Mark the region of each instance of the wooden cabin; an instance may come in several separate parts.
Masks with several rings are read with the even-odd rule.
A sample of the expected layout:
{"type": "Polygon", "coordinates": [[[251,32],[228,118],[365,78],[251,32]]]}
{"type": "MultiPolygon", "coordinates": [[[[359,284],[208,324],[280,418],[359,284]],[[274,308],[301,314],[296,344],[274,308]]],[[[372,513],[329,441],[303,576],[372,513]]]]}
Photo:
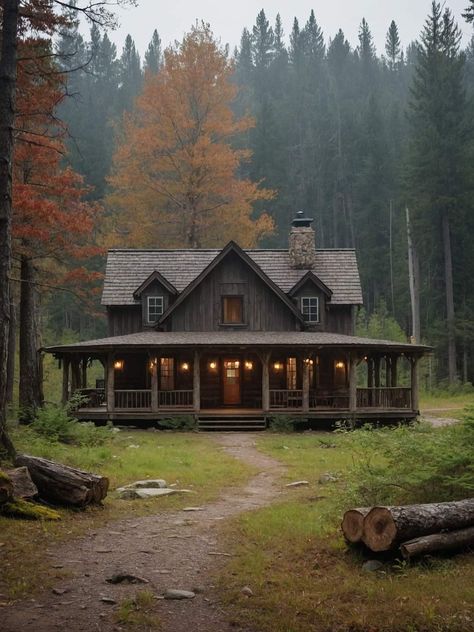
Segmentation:
{"type": "Polygon", "coordinates": [[[356,311],[363,301],[355,252],[350,249],[317,249],[311,220],[298,213],[291,226],[288,249],[243,249],[231,241],[224,249],[113,249],[108,254],[102,302],[107,308],[109,338],[47,348],[60,360],[63,370],[63,401],[79,390],[88,395],[88,402],[76,413],[80,419],[121,421],[152,420],[183,414],[195,415],[203,428],[217,420],[220,425],[264,425],[268,418],[283,414],[302,420],[333,419],[413,419],[418,413],[417,363],[427,347],[354,336],[356,311]],[[87,368],[96,359],[104,366],[104,379],[90,389],[87,380],[87,368]]]}

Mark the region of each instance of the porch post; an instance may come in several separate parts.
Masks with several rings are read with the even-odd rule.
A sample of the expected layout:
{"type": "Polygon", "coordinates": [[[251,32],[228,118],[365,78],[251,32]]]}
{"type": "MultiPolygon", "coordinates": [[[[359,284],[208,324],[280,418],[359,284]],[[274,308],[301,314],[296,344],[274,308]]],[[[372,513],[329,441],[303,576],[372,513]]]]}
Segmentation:
{"type": "Polygon", "coordinates": [[[302,385],[303,389],[302,400],[302,408],[303,412],[309,412],[309,391],[310,385],[309,364],[303,356],[303,376],[302,385]]]}
{"type": "Polygon", "coordinates": [[[87,388],[87,356],[83,356],[82,359],[82,363],[81,367],[82,369],[81,384],[82,388],[87,388]]]}
{"type": "Polygon", "coordinates": [[[391,368],[391,385],[392,387],[396,387],[398,386],[397,365],[398,359],[398,355],[394,355],[393,357],[392,355],[391,368]]]}
{"type": "Polygon", "coordinates": [[[71,362],[71,395],[73,395],[76,391],[80,389],[81,377],[80,367],[79,365],[80,359],[74,356],[71,362]]]}
{"type": "Polygon", "coordinates": [[[355,412],[357,408],[357,376],[356,372],[357,364],[357,358],[352,354],[350,355],[349,364],[349,408],[350,412],[355,412]]]}
{"type": "Polygon", "coordinates": [[[68,356],[64,356],[62,360],[63,368],[62,394],[62,404],[64,405],[68,402],[69,396],[69,367],[70,361],[68,356]]]}
{"type": "Polygon", "coordinates": [[[390,355],[386,355],[385,358],[385,386],[387,387],[391,387],[392,385],[391,381],[392,375],[392,356],[390,355]]]}
{"type": "Polygon", "coordinates": [[[152,412],[157,412],[159,407],[158,390],[158,357],[150,357],[151,375],[151,408],[152,412]]]}
{"type": "MultiPolygon", "coordinates": [[[[380,386],[380,356],[376,356],[374,359],[374,386],[378,389],[380,386]]],[[[376,389],[374,392],[374,398],[373,405],[378,406],[380,405],[380,392],[376,389]]]]}
{"type": "Polygon", "coordinates": [[[106,392],[107,396],[106,400],[107,404],[107,412],[113,412],[115,408],[115,376],[114,359],[114,355],[111,351],[107,356],[107,379],[106,392]]]}
{"type": "Polygon", "coordinates": [[[414,356],[410,358],[411,370],[411,387],[412,411],[418,411],[419,409],[418,378],[418,363],[419,357],[414,356]]]}
{"type": "Polygon", "coordinates": [[[270,352],[265,352],[260,355],[262,366],[262,407],[264,412],[268,412],[270,408],[270,399],[269,376],[269,370],[270,352]]]}
{"type": "Polygon", "coordinates": [[[195,413],[199,413],[201,405],[200,384],[200,352],[197,350],[194,351],[193,370],[193,407],[195,413]]]}

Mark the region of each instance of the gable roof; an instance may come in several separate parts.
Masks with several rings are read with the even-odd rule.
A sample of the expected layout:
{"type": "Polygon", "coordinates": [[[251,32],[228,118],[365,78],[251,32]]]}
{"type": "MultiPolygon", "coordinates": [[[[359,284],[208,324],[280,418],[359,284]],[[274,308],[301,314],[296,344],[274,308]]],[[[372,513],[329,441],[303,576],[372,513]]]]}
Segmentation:
{"type": "Polygon", "coordinates": [[[178,292],[174,286],[164,277],[156,270],[150,274],[150,275],[133,293],[134,298],[138,299],[146,288],[155,281],[159,282],[162,285],[173,295],[177,294],[178,292]]]}
{"type": "MultiPolygon", "coordinates": [[[[133,305],[138,303],[132,294],[150,275],[150,271],[156,270],[181,293],[220,253],[221,249],[176,249],[172,250],[152,249],[112,249],[108,254],[102,301],[103,305],[133,305]]],[[[331,299],[331,305],[362,304],[362,295],[355,251],[350,249],[325,249],[316,251],[315,264],[311,270],[333,293],[331,299]]],[[[288,293],[308,271],[291,268],[288,250],[276,249],[248,249],[244,251],[284,293],[288,293]]]]}
{"type": "Polygon", "coordinates": [[[255,272],[255,273],[267,286],[287,307],[300,322],[304,322],[302,315],[296,307],[286,295],[261,269],[253,260],[250,256],[244,252],[235,242],[230,241],[225,247],[201,273],[196,277],[170,306],[164,313],[158,322],[158,325],[163,323],[185,300],[218,265],[232,252],[234,253],[255,272]]]}
{"type": "Polygon", "coordinates": [[[289,292],[289,295],[292,296],[308,282],[311,282],[315,285],[330,299],[333,292],[310,270],[297,282],[289,292]]]}

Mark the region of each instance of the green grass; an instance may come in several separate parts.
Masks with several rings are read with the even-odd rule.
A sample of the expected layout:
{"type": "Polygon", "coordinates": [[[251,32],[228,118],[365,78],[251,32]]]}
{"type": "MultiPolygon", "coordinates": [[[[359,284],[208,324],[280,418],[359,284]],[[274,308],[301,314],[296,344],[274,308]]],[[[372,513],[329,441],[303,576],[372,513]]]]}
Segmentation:
{"type": "Polygon", "coordinates": [[[190,504],[199,505],[217,497],[222,486],[243,484],[253,472],[251,468],[218,449],[212,440],[195,433],[177,433],[146,431],[121,431],[106,445],[94,447],[81,447],[48,442],[37,437],[27,429],[21,428],[11,433],[18,451],[44,457],[110,477],[110,491],[102,507],[92,507],[80,512],[61,509],[62,521],[57,523],[19,521],[0,516],[0,548],[3,558],[0,579],[0,592],[12,598],[34,592],[38,585],[48,585],[61,577],[61,571],[51,571],[44,554],[45,549],[63,539],[81,535],[88,529],[98,527],[117,519],[131,516],[136,517],[177,509],[190,504]],[[120,500],[113,490],[121,485],[149,477],[165,479],[168,484],[176,483],[178,487],[193,490],[193,494],[176,495],[148,500],[120,500]]]}
{"type": "Polygon", "coordinates": [[[438,417],[461,419],[465,408],[470,405],[474,405],[474,393],[466,393],[450,394],[446,392],[433,392],[435,393],[422,392],[420,395],[420,408],[422,415],[424,411],[429,411],[428,414],[438,417]]]}
{"type": "Polygon", "coordinates": [[[349,435],[313,433],[305,435],[263,435],[257,443],[261,450],[285,463],[288,469],[283,481],[307,479],[310,486],[291,490],[282,503],[236,518],[228,527],[227,537],[235,555],[219,579],[224,600],[231,609],[237,622],[260,632],[367,632],[460,632],[472,627],[474,594],[474,559],[468,555],[459,555],[451,559],[432,559],[431,563],[411,566],[392,561],[387,563],[382,573],[369,573],[362,570],[363,557],[361,553],[347,547],[341,535],[339,525],[342,514],[340,503],[343,481],[352,461],[349,435]],[[342,479],[334,483],[318,484],[319,475],[325,472],[337,473],[342,479]],[[249,598],[243,595],[240,588],[249,585],[255,594],[249,598]],[[323,448],[324,443],[337,446],[323,448]]]}
{"type": "Polygon", "coordinates": [[[127,628],[139,628],[143,631],[156,630],[160,628],[160,622],[157,613],[157,603],[152,592],[148,590],[137,591],[134,597],[124,599],[121,603],[115,617],[119,624],[127,626],[127,628]]]}

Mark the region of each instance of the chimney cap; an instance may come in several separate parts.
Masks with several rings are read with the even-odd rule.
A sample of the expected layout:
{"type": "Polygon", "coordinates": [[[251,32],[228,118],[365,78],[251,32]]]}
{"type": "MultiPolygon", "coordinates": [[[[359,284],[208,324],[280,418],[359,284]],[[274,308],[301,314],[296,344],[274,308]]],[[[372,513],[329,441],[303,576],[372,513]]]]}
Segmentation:
{"type": "Polygon", "coordinates": [[[311,227],[312,221],[313,223],[313,218],[305,217],[305,212],[301,210],[297,212],[295,217],[292,221],[292,226],[301,228],[306,227],[311,227]]]}

